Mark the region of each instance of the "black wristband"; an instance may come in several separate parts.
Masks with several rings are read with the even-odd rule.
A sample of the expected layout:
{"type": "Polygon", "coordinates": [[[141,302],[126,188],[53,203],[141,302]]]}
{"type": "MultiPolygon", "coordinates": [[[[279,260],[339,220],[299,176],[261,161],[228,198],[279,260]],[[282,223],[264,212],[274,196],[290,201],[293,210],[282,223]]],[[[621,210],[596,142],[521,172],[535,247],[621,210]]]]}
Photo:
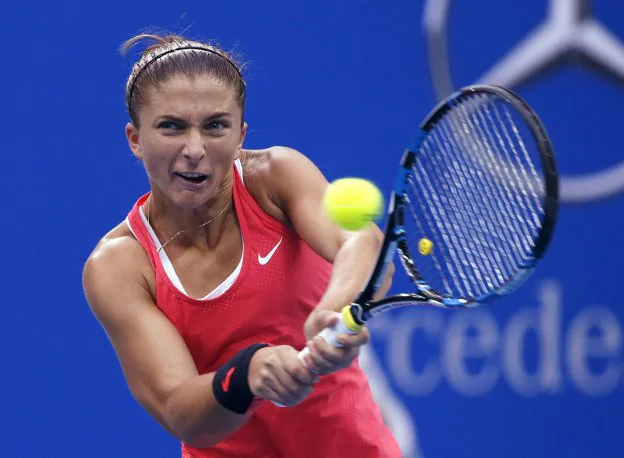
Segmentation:
{"type": "Polygon", "coordinates": [[[225,408],[238,414],[244,414],[251,406],[254,396],[251,392],[248,382],[248,373],[250,361],[255,352],[262,348],[267,347],[269,344],[254,344],[238,352],[233,358],[218,369],[214,375],[212,386],[215,399],[225,408]]]}

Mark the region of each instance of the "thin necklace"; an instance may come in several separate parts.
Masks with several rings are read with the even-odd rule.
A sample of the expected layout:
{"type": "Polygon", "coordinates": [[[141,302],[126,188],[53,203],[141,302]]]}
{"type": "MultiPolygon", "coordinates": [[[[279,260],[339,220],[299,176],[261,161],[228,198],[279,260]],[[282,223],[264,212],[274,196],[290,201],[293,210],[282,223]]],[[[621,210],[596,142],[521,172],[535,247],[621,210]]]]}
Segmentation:
{"type": "MultiPolygon", "coordinates": [[[[181,230],[176,233],[157,249],[157,254],[166,246],[180,235],[190,230],[196,230],[202,228],[206,226],[212,222],[217,218],[222,215],[229,206],[231,202],[231,199],[222,209],[219,213],[197,227],[181,230]]],[[[147,221],[149,226],[153,228],[150,222],[150,216],[152,204],[151,203],[151,198],[150,198],[147,216],[147,221]]]]}

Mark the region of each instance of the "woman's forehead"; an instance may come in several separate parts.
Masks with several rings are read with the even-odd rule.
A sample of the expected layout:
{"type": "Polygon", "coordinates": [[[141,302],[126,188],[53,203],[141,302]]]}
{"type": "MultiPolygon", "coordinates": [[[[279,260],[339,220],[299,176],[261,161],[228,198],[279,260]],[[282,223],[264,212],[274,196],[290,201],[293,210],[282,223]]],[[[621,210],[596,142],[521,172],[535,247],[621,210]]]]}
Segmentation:
{"type": "Polygon", "coordinates": [[[210,75],[202,75],[190,77],[185,75],[175,75],[149,90],[147,96],[147,104],[153,108],[168,109],[180,109],[201,106],[217,107],[230,111],[237,106],[235,89],[227,83],[210,75]]]}

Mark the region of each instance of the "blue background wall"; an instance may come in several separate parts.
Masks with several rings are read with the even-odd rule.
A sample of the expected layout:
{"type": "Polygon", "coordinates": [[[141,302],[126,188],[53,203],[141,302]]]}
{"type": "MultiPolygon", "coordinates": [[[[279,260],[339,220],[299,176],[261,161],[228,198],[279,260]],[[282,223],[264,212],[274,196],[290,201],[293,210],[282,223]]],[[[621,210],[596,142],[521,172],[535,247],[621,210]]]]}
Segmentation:
{"type": "MultiPolygon", "coordinates": [[[[428,68],[422,20],[425,5],[420,1],[296,2],[168,2],[167,1],[13,2],[3,6],[0,31],[2,46],[0,147],[2,167],[0,190],[5,198],[0,227],[0,302],[2,306],[0,456],[47,457],[177,457],[180,446],[139,408],[128,392],[110,345],[85,303],[81,288],[81,266],[100,236],[124,218],[136,198],[148,189],[144,172],[128,151],[123,131],[126,119],[122,89],[133,60],[119,56],[118,45],[135,33],[150,26],[180,31],[188,27],[190,36],[216,39],[227,48],[236,48],[248,62],[248,148],[285,145],[299,149],[314,160],[330,180],[347,175],[368,177],[388,190],[398,157],[416,126],[436,100],[428,68]]],[[[624,421],[621,282],[624,247],[624,196],[618,195],[582,204],[564,204],[551,250],[537,273],[518,293],[488,308],[471,313],[403,309],[373,323],[373,349],[391,391],[410,416],[409,427],[415,430],[414,455],[431,456],[621,457],[621,426],[624,421]]],[[[516,88],[539,113],[550,132],[563,174],[579,176],[616,166],[622,160],[621,125],[624,94],[622,85],[573,63],[516,88]]],[[[454,81],[459,85],[471,84],[546,16],[547,1],[470,0],[453,5],[449,13],[449,42],[454,81]]],[[[601,0],[593,4],[596,18],[624,40],[624,23],[617,0],[601,0]]],[[[396,280],[396,290],[408,287],[404,280],[396,280]]]]}

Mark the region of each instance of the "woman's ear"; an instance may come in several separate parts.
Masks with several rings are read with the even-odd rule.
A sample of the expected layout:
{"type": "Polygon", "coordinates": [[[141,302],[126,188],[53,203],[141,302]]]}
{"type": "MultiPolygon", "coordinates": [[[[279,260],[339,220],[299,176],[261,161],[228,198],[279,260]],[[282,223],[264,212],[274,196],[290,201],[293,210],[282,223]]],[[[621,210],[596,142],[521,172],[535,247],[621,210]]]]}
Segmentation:
{"type": "Polygon", "coordinates": [[[128,143],[131,150],[135,157],[140,160],[143,160],[143,157],[139,140],[139,136],[138,129],[130,122],[125,125],[125,131],[128,143]]]}

